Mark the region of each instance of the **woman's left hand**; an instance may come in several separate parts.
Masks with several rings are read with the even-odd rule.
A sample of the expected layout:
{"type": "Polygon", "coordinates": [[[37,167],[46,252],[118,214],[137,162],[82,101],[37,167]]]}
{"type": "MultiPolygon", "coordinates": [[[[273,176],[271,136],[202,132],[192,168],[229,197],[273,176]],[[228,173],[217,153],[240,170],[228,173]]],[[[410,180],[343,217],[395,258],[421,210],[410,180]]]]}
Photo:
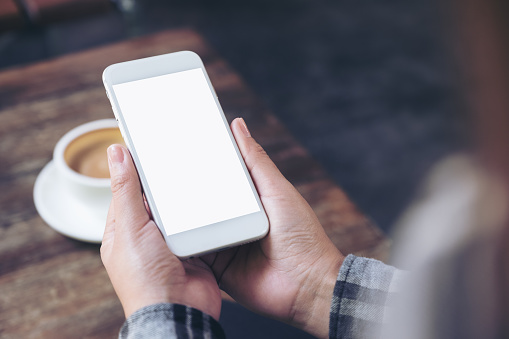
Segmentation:
{"type": "Polygon", "coordinates": [[[108,150],[108,156],[113,197],[109,210],[106,227],[101,248],[101,257],[114,288],[122,304],[126,317],[142,307],[161,302],[177,303],[193,307],[206,313],[219,320],[221,305],[221,295],[215,279],[209,267],[201,259],[197,258],[182,262],[169,250],[159,230],[150,216],[144,201],[138,176],[128,150],[121,145],[112,145],[108,150]]]}

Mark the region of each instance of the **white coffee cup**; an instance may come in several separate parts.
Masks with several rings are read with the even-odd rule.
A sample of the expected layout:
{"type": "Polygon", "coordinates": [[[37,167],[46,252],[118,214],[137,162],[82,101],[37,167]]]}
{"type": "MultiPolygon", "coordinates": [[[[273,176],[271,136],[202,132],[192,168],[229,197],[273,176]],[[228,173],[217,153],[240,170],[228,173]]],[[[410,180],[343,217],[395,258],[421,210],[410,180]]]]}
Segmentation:
{"type": "Polygon", "coordinates": [[[57,143],[53,153],[53,160],[46,165],[38,176],[34,186],[34,201],[37,211],[50,227],[66,236],[83,241],[95,243],[100,243],[104,233],[108,212],[112,197],[107,159],[107,148],[111,143],[124,143],[115,119],[107,119],[90,122],[77,127],[65,134],[57,143]],[[90,164],[94,165],[93,160],[99,158],[101,176],[88,175],[91,167],[81,167],[80,157],[90,156],[90,164]],[[107,139],[104,135],[117,135],[113,138],[107,139]],[[79,157],[73,159],[72,154],[79,157]],[[90,153],[95,147],[95,152],[90,153]],[[98,144],[97,141],[103,138],[98,144]]]}

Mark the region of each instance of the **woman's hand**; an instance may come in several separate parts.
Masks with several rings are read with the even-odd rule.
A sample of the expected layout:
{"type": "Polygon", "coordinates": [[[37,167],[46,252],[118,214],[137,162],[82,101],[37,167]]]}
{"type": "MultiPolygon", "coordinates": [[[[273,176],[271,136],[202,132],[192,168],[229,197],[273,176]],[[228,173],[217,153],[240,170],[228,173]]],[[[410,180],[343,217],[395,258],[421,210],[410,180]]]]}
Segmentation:
{"type": "Polygon", "coordinates": [[[128,150],[119,145],[112,145],[108,150],[108,156],[113,197],[109,212],[101,249],[101,257],[114,288],[122,304],[127,318],[135,311],[147,305],[164,302],[177,303],[193,307],[206,313],[218,320],[221,306],[221,295],[215,279],[209,267],[200,259],[193,259],[182,262],[169,250],[158,228],[150,218],[142,193],[139,179],[128,150]]]}
{"type": "Polygon", "coordinates": [[[221,287],[237,301],[258,312],[290,323],[319,337],[328,337],[329,312],[336,278],[344,258],[327,236],[313,211],[301,195],[284,177],[260,146],[251,136],[242,118],[232,121],[232,130],[259,194],[270,222],[269,235],[260,241],[202,257],[211,267],[221,287]]]}

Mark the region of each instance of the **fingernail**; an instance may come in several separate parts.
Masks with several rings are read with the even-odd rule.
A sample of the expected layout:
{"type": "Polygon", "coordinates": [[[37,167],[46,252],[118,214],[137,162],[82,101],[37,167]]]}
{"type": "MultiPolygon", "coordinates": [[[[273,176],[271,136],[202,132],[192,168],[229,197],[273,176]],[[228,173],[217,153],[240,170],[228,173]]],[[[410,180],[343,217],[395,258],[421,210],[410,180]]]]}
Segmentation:
{"type": "Polygon", "coordinates": [[[124,159],[124,155],[123,151],[119,145],[112,145],[108,147],[107,152],[108,154],[108,158],[110,165],[122,163],[124,159]]]}
{"type": "Polygon", "coordinates": [[[243,118],[240,118],[241,122],[241,127],[243,128],[241,128],[243,132],[246,137],[251,137],[251,135],[247,126],[243,118]]]}

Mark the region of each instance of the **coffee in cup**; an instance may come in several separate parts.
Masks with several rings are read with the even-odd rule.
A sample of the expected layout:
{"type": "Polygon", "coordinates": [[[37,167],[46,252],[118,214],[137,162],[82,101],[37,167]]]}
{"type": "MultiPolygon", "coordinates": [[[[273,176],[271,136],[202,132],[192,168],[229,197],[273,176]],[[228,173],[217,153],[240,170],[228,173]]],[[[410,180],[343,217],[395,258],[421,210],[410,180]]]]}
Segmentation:
{"type": "Polygon", "coordinates": [[[106,151],[111,144],[124,144],[122,136],[118,128],[106,128],[102,129],[94,130],[79,136],[68,144],[64,152],[64,160],[71,169],[85,176],[96,178],[109,178],[109,170],[106,151]]]}
{"type": "Polygon", "coordinates": [[[56,167],[62,174],[73,182],[82,186],[109,188],[110,184],[109,170],[107,156],[107,148],[112,144],[121,144],[125,145],[122,136],[115,119],[104,119],[90,122],[79,126],[66,133],[58,142],[55,148],[53,157],[56,167]]]}

